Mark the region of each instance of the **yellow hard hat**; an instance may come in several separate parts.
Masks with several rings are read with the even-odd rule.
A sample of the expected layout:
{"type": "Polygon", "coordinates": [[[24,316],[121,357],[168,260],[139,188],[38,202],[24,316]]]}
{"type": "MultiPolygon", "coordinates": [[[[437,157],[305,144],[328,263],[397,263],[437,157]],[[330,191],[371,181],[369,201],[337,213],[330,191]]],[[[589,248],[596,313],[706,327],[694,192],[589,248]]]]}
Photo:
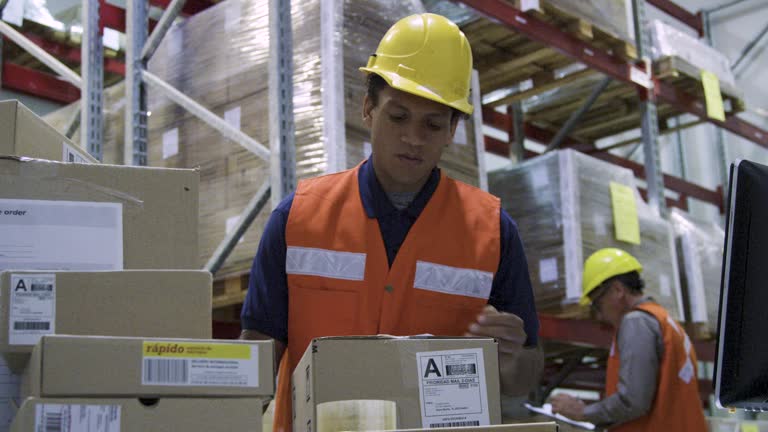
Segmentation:
{"type": "Polygon", "coordinates": [[[580,299],[580,305],[587,305],[591,302],[588,295],[609,278],[634,271],[641,272],[643,267],[638,260],[628,253],[620,249],[614,248],[604,248],[594,253],[585,261],[583,273],[583,293],[580,299]]]}
{"type": "Polygon", "coordinates": [[[472,69],[472,55],[469,41],[455,23],[440,15],[425,13],[409,16],[400,20],[389,29],[382,39],[375,54],[371,55],[366,67],[360,67],[361,71],[378,74],[392,87],[451,107],[468,114],[473,113],[473,106],[468,102],[472,69]]]}

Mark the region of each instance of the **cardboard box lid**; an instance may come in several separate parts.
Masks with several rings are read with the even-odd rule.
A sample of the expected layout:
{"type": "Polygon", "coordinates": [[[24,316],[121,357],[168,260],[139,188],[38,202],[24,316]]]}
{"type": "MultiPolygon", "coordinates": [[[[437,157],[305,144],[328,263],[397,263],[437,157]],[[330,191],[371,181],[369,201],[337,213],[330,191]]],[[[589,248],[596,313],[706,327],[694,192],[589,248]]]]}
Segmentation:
{"type": "Polygon", "coordinates": [[[55,397],[166,397],[170,396],[243,397],[270,396],[274,394],[274,341],[216,340],[52,335],[43,337],[33,351],[31,360],[22,378],[22,396],[55,397]]]}
{"type": "Polygon", "coordinates": [[[61,134],[45,121],[17,100],[0,101],[0,154],[46,159],[56,161],[86,163],[100,163],[93,157],[84,149],[61,134]]]}
{"type": "Polygon", "coordinates": [[[95,426],[97,417],[112,427],[97,430],[122,431],[161,431],[214,432],[261,431],[263,399],[251,398],[163,398],[144,404],[139,399],[131,398],[101,399],[53,398],[29,398],[24,401],[13,422],[10,430],[14,432],[32,432],[44,429],[46,416],[50,426],[62,424],[69,427],[50,430],[96,430],[89,428],[76,428],[77,423],[68,423],[66,419],[70,417],[73,422],[90,417],[92,421],[91,426],[95,426]],[[63,412],[77,412],[80,416],[62,415],[63,412]]]}
{"type": "Polygon", "coordinates": [[[11,270],[0,272],[0,316],[9,317],[0,321],[0,352],[30,352],[42,334],[133,336],[138,337],[211,338],[212,275],[204,270],[135,270],[90,272],[11,270]],[[36,296],[32,284],[48,285],[49,289],[36,296]],[[15,329],[18,324],[31,325],[27,328],[15,329]],[[17,305],[13,299],[23,294],[17,305]],[[35,324],[46,324],[44,329],[35,324]]]}
{"type": "Polygon", "coordinates": [[[199,269],[198,239],[199,172],[195,170],[106,165],[100,164],[75,164],[16,157],[0,156],[0,199],[39,201],[53,201],[45,205],[55,207],[59,201],[74,205],[81,203],[110,203],[120,207],[122,217],[123,269],[199,269]]]}

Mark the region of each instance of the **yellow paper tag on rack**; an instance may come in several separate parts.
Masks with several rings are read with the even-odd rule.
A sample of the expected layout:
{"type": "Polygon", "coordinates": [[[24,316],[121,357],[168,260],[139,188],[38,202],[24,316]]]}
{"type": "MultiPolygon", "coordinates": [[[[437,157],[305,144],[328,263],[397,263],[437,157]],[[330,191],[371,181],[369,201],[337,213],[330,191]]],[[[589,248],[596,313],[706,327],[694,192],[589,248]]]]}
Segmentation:
{"type": "Polygon", "coordinates": [[[615,235],[617,240],[639,245],[640,243],[639,222],[634,192],[633,188],[627,186],[616,182],[610,182],[610,191],[615,230],[615,235]]]}
{"type": "Polygon", "coordinates": [[[741,432],[761,432],[757,423],[743,422],[741,425],[741,432]]]}
{"type": "Polygon", "coordinates": [[[713,73],[709,71],[701,70],[701,78],[703,86],[707,113],[708,117],[712,118],[716,120],[725,121],[725,115],[718,77],[713,73]]]}

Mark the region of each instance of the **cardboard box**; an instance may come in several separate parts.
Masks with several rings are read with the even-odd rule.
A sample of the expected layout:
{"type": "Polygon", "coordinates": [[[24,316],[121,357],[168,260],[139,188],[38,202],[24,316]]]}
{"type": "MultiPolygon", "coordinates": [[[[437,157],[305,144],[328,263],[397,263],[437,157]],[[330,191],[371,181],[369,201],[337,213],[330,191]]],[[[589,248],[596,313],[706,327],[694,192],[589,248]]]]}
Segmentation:
{"type": "Polygon", "coordinates": [[[122,432],[155,431],[212,432],[261,432],[263,398],[224,398],[220,399],[198,398],[164,398],[145,404],[137,399],[68,399],[30,398],[25,400],[11,426],[11,432],[64,431],[118,431],[122,432]]]}
{"type": "Polygon", "coordinates": [[[0,101],[0,155],[19,156],[65,162],[90,163],[97,163],[99,162],[78,145],[74,143],[61,134],[17,100],[0,101]]]}
{"type": "Polygon", "coordinates": [[[0,353],[30,353],[43,334],[131,336],[138,337],[211,338],[212,302],[212,277],[209,272],[198,270],[131,270],[114,272],[64,272],[10,271],[0,272],[0,316],[9,318],[0,320],[0,353]]]}
{"type": "Polygon", "coordinates": [[[396,405],[397,424],[399,428],[423,428],[435,427],[439,424],[484,425],[501,423],[500,392],[498,369],[498,348],[495,340],[483,338],[447,338],[335,337],[313,339],[293,373],[294,429],[311,432],[318,428],[318,405],[329,402],[366,399],[394,401],[396,405]]]}
{"type": "MultiPolygon", "coordinates": [[[[440,429],[440,432],[556,432],[559,430],[558,425],[554,422],[538,422],[540,423],[505,424],[480,427],[443,428],[440,429]]],[[[392,432],[421,432],[434,431],[431,429],[405,429],[394,431],[392,432]]]]}
{"type": "Polygon", "coordinates": [[[181,397],[194,396],[217,397],[257,397],[273,395],[275,370],[273,341],[131,338],[91,336],[68,336],[53,335],[43,336],[34,349],[29,364],[22,377],[21,396],[48,397],[181,397]]]}
{"type": "Polygon", "coordinates": [[[36,234],[15,240],[21,245],[31,244],[33,255],[0,256],[0,269],[48,269],[89,271],[94,270],[151,269],[198,269],[198,196],[199,174],[198,170],[185,170],[91,164],[74,164],[0,156],[0,231],[0,236],[7,240],[6,233],[27,232],[36,234]],[[53,258],[47,257],[57,250],[59,255],[53,258]],[[91,218],[99,223],[90,223],[91,218]]]}

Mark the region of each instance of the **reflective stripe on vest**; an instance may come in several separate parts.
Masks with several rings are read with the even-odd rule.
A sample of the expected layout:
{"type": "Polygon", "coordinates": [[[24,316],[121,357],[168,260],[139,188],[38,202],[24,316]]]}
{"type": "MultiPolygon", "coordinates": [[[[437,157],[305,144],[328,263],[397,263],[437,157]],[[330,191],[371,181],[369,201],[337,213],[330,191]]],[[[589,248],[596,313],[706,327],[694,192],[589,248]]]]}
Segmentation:
{"type": "MultiPolygon", "coordinates": [[[[487,303],[500,255],[500,199],[477,189],[443,176],[428,203],[410,230],[390,268],[377,220],[367,216],[360,197],[358,178],[358,168],[299,182],[286,225],[288,299],[289,303],[288,340],[286,355],[282,360],[279,380],[286,382],[312,338],[325,336],[380,334],[405,335],[426,333],[449,336],[463,335],[487,303]]],[[[280,385],[276,396],[275,431],[290,431],[291,398],[289,385],[280,385]]]]}
{"type": "MultiPolygon", "coordinates": [[[[632,421],[622,424],[610,429],[612,431],[631,432],[638,431],[676,431],[695,432],[707,430],[696,377],[696,354],[686,333],[661,305],[650,302],[644,302],[634,308],[650,314],[659,322],[664,346],[664,351],[659,368],[659,376],[655,398],[648,414],[632,421]]],[[[616,393],[618,386],[621,354],[614,335],[612,350],[607,363],[606,380],[606,397],[616,393]]]]}

